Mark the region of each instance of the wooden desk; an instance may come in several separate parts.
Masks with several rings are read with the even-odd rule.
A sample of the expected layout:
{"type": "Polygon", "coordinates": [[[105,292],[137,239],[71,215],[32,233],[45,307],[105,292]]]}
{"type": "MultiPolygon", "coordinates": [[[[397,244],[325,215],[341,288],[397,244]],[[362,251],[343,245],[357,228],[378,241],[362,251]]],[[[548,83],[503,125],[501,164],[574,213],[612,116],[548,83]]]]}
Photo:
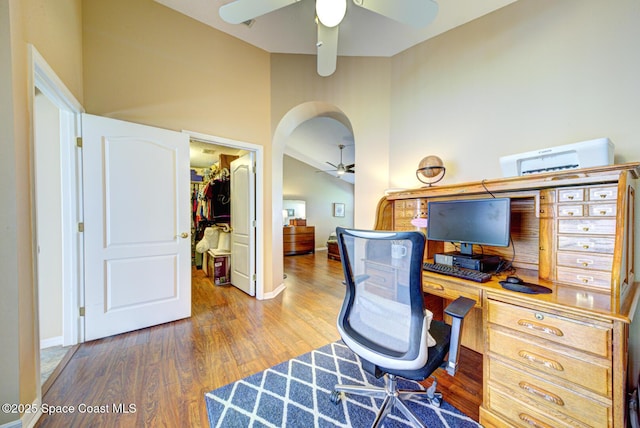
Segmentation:
{"type": "MultiPolygon", "coordinates": [[[[427,202],[433,200],[492,197],[488,191],[497,197],[511,197],[511,233],[516,250],[513,264],[522,279],[552,288],[553,294],[531,295],[503,290],[499,283],[502,276],[481,284],[432,273],[422,273],[425,292],[450,300],[462,295],[476,300],[476,308],[465,322],[462,344],[483,354],[483,404],[480,410],[480,423],[487,427],[518,426],[560,427],[579,426],[623,427],[627,424],[626,405],[627,385],[635,374],[627,372],[629,358],[628,337],[638,297],[639,284],[634,277],[635,186],[640,173],[640,163],[628,164],[417,189],[389,194],[379,202],[376,228],[394,230],[419,230],[427,217],[427,202]]],[[[431,259],[435,253],[455,249],[449,244],[428,241],[425,259],[431,259]]],[[[484,252],[512,260],[513,249],[484,246],[484,252]]]]}

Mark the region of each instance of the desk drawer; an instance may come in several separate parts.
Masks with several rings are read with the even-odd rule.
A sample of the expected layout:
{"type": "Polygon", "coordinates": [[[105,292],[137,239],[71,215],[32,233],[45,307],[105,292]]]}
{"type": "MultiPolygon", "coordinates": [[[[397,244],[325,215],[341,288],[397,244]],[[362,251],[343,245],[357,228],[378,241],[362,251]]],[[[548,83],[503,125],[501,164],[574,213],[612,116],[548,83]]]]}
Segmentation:
{"type": "Polygon", "coordinates": [[[612,237],[586,236],[558,236],[558,250],[571,251],[594,252],[598,253],[613,254],[615,245],[615,239],[612,237]]]}
{"type": "Polygon", "coordinates": [[[592,399],[582,393],[562,387],[538,377],[506,365],[490,358],[490,377],[528,400],[532,400],[541,405],[546,407],[552,412],[560,412],[591,426],[607,426],[611,410],[610,403],[592,399]]]}
{"type": "Polygon", "coordinates": [[[616,215],[617,209],[616,204],[594,204],[596,203],[588,205],[588,215],[596,217],[612,217],[616,215]]]}
{"type": "Polygon", "coordinates": [[[574,350],[569,350],[558,347],[550,346],[546,343],[527,338],[502,329],[490,328],[489,333],[490,348],[492,352],[512,360],[517,364],[531,368],[547,375],[580,385],[587,389],[605,397],[611,397],[610,385],[612,377],[610,365],[608,361],[589,356],[574,350]]]}
{"type": "Polygon", "coordinates": [[[436,282],[432,280],[427,276],[423,275],[423,290],[424,292],[439,296],[449,300],[454,300],[461,296],[475,300],[475,307],[482,307],[482,290],[478,287],[466,286],[461,284],[436,282]]]}
{"type": "Polygon", "coordinates": [[[616,223],[614,219],[592,219],[585,218],[581,219],[562,219],[558,221],[558,227],[559,233],[574,234],[607,235],[615,234],[616,223]]]}
{"type": "Polygon", "coordinates": [[[611,328],[609,325],[588,324],[584,322],[543,312],[495,301],[488,300],[488,321],[514,330],[564,345],[569,346],[608,358],[610,354],[611,328]]]}
{"type": "Polygon", "coordinates": [[[589,195],[589,200],[592,201],[617,200],[617,186],[604,186],[602,187],[592,187],[588,189],[589,195]]]}
{"type": "MultiPolygon", "coordinates": [[[[547,414],[546,409],[539,410],[513,399],[509,392],[498,387],[494,386],[489,386],[489,401],[488,405],[490,409],[503,415],[511,421],[513,427],[528,428],[591,428],[591,425],[587,425],[571,419],[561,420],[554,418],[547,414]]],[[[595,425],[599,427],[602,425],[595,425]]]]}
{"type": "Polygon", "coordinates": [[[611,273],[609,272],[583,269],[578,269],[558,266],[557,269],[557,280],[560,281],[582,286],[592,287],[609,290],[611,289],[611,273]]]}
{"type": "Polygon", "coordinates": [[[559,251],[557,254],[557,264],[561,266],[577,268],[587,270],[592,270],[592,269],[611,272],[613,261],[613,256],[604,254],[585,254],[565,252],[559,251]]]}
{"type": "Polygon", "coordinates": [[[558,213],[558,217],[582,217],[584,214],[584,205],[558,205],[557,209],[558,213]]]}

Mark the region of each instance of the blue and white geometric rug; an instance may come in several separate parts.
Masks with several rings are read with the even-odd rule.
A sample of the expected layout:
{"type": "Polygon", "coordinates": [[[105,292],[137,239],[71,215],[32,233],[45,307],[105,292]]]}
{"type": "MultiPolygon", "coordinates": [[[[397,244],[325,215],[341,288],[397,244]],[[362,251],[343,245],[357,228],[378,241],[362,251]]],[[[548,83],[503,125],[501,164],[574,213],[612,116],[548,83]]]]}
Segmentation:
{"type": "MultiPolygon", "coordinates": [[[[370,427],[381,404],[381,400],[346,394],[337,405],[331,402],[330,395],[337,383],[384,385],[384,379],[377,379],[362,370],[357,356],[340,341],[338,341],[258,373],[205,394],[205,399],[211,428],[246,427],[300,428],[319,427],[370,427]]],[[[448,427],[481,427],[477,423],[446,402],[442,402],[440,408],[433,407],[424,401],[417,398],[409,402],[409,406],[429,428],[448,427]]],[[[410,427],[409,422],[395,409],[385,422],[385,428],[410,427]]],[[[425,388],[413,381],[399,380],[399,388],[425,388]]]]}

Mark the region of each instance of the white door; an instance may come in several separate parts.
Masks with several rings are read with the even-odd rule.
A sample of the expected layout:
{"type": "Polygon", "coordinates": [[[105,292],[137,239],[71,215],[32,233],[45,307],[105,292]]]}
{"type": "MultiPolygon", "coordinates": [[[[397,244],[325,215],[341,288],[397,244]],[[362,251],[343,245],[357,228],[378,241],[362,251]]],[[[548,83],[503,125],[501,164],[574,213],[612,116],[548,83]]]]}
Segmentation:
{"type": "Polygon", "coordinates": [[[184,318],[191,315],[190,229],[189,206],[189,139],[185,134],[122,121],[83,114],[83,182],[85,281],[85,340],[91,340],[184,318]]]}
{"type": "Polygon", "coordinates": [[[238,288],[251,296],[255,296],[255,285],[256,281],[255,274],[255,229],[256,222],[255,211],[255,186],[254,153],[250,152],[233,161],[230,166],[231,202],[231,239],[232,243],[231,254],[231,283],[238,288]]]}

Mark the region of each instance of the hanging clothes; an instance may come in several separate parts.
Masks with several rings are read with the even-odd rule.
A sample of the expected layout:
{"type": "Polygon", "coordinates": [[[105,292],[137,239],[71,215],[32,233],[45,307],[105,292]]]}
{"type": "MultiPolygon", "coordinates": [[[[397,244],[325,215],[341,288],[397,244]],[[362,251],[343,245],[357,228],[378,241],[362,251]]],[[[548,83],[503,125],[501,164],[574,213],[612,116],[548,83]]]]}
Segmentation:
{"type": "Polygon", "coordinates": [[[212,209],[212,219],[217,223],[230,223],[230,180],[227,178],[221,178],[216,180],[212,184],[212,197],[211,201],[212,209]]]}

